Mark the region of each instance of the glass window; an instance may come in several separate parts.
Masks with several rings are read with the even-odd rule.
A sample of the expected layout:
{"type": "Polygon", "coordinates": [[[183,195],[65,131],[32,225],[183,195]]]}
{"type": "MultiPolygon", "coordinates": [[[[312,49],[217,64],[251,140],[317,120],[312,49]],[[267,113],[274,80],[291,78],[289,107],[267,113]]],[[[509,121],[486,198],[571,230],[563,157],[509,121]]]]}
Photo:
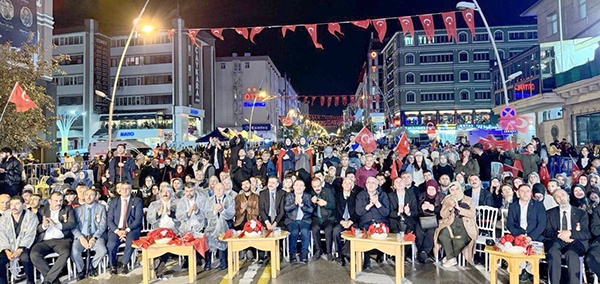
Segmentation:
{"type": "Polygon", "coordinates": [[[406,55],[405,56],[405,64],[408,65],[414,65],[415,61],[414,63],[414,55],[412,54],[408,54],[406,55]]]}
{"type": "Polygon", "coordinates": [[[596,143],[600,143],[600,113],[588,114],[590,115],[577,116],[576,121],[577,126],[576,131],[577,143],[578,145],[587,144],[590,142],[596,143]]]}
{"type": "Polygon", "coordinates": [[[415,97],[416,97],[414,92],[407,92],[406,95],[406,101],[409,102],[415,102],[415,97]]]}
{"type": "Polygon", "coordinates": [[[459,34],[459,39],[458,39],[460,43],[464,43],[468,42],[468,36],[467,32],[462,32],[460,33],[459,34]]]}
{"type": "Polygon", "coordinates": [[[546,17],[547,33],[547,35],[550,36],[556,34],[558,31],[558,21],[556,12],[554,12],[550,14],[546,17]]]}
{"type": "Polygon", "coordinates": [[[586,8],[587,10],[586,0],[578,0],[578,13],[579,19],[584,19],[587,15],[587,13],[586,8]]]}
{"type": "Polygon", "coordinates": [[[414,45],[413,38],[412,36],[405,36],[404,39],[404,45],[406,46],[410,46],[414,45]]]}
{"type": "Polygon", "coordinates": [[[245,67],[246,69],[250,68],[250,62],[245,62],[245,67]]]}
{"type": "Polygon", "coordinates": [[[461,51],[459,54],[459,62],[468,62],[469,58],[468,60],[468,52],[464,51],[461,51]]]}
{"type": "Polygon", "coordinates": [[[468,90],[462,90],[460,93],[460,97],[461,101],[466,101],[470,100],[470,94],[468,90]]]}
{"type": "Polygon", "coordinates": [[[415,82],[415,75],[412,73],[407,73],[405,77],[406,84],[414,84],[415,82]]]}
{"type": "Polygon", "coordinates": [[[226,69],[226,63],[221,63],[221,69],[226,69]]]}
{"type": "Polygon", "coordinates": [[[469,81],[469,72],[465,70],[461,70],[463,71],[460,71],[460,80],[461,82],[465,82],[469,81]]]}
{"type": "Polygon", "coordinates": [[[494,34],[494,40],[497,41],[503,41],[503,32],[501,31],[495,31],[494,34]]]}

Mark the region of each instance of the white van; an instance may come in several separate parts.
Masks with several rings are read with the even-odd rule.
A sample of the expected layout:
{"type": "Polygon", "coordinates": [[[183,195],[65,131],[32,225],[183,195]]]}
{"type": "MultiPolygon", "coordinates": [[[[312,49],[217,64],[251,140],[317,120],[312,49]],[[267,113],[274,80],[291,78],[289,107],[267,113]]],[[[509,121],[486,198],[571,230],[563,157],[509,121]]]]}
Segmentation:
{"type": "MultiPolygon", "coordinates": [[[[111,144],[111,149],[115,150],[118,144],[126,144],[126,150],[134,157],[141,153],[148,156],[148,152],[152,150],[150,146],[140,141],[133,139],[129,139],[125,140],[113,140],[111,144]]],[[[98,141],[92,142],[88,145],[88,149],[91,159],[96,155],[101,155],[105,157],[107,153],[108,149],[108,141],[98,141]]]]}

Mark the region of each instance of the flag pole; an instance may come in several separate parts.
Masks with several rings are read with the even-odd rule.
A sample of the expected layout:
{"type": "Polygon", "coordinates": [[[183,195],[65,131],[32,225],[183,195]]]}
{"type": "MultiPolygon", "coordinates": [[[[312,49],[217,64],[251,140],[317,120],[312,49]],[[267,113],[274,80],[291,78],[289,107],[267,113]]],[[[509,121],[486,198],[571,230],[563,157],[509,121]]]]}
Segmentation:
{"type": "Polygon", "coordinates": [[[11,95],[10,95],[4,108],[0,116],[0,126],[3,119],[5,112],[10,102],[10,100],[13,94],[18,83],[18,81],[13,88],[12,92],[11,90],[11,95]]]}

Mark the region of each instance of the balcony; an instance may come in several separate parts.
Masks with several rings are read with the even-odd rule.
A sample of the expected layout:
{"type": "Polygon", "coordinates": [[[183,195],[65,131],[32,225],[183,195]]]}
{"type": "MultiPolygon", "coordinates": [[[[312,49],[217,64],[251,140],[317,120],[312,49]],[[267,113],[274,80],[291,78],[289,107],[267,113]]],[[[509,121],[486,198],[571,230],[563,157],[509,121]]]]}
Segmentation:
{"type": "Polygon", "coordinates": [[[600,75],[600,58],[596,57],[595,59],[584,64],[579,66],[574,67],[566,72],[560,73],[555,75],[556,85],[557,88],[566,85],[579,81],[591,78],[600,75]]]}

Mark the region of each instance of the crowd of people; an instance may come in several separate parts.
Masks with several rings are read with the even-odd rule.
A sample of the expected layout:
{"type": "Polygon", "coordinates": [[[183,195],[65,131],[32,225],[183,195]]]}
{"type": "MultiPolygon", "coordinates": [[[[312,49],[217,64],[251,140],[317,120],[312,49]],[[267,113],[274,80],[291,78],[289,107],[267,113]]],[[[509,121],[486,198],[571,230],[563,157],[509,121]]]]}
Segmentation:
{"type": "MultiPolygon", "coordinates": [[[[599,183],[600,158],[594,156],[595,147],[582,147],[576,160],[579,171],[570,176],[560,173],[551,178],[543,171],[549,163],[548,151],[537,138],[515,149],[487,149],[482,145],[432,143],[427,149],[412,148],[405,157],[383,145],[372,153],[365,153],[354,138],[309,141],[303,137],[295,141],[287,137],[281,145],[264,148],[250,148],[240,134],[227,142],[214,138],[194,152],[174,152],[162,147],[159,154],[130,156],[123,144],[107,157],[95,157],[84,168],[77,161],[67,169],[57,169],[48,181],[53,184],[46,199],[30,185],[19,186],[22,168],[13,159],[11,149],[0,149],[0,215],[0,284],[7,283],[7,269],[16,274],[23,268],[27,283],[34,283],[33,269],[39,270],[45,283],[58,283],[68,259],[73,259],[77,279],[96,276],[102,259],[108,254],[110,274],[129,273],[133,241],[141,237],[146,222],[151,229],[168,228],[179,234],[206,235],[211,253],[196,257],[205,270],[227,268],[227,244],[218,238],[229,229],[242,230],[247,221],[261,221],[268,230],[281,228],[290,232],[288,249],[291,265],[309,262],[309,247],[314,239],[312,261],[323,258],[346,266],[350,256],[348,245],[341,239],[341,233],[351,228],[366,229],[373,224],[386,224],[392,233],[414,233],[417,261],[425,263],[437,260],[442,250],[441,266],[445,268],[457,265],[460,253],[469,264],[475,263],[475,241],[480,234],[476,221],[477,209],[483,206],[505,209],[506,230],[515,236],[524,234],[533,241],[543,242],[546,250],[550,283],[560,283],[562,256],[568,264],[568,278],[571,284],[579,282],[579,257],[584,257],[588,268],[597,275],[600,271],[600,188],[599,183]],[[492,161],[512,165],[512,160],[522,163],[521,172],[492,172],[492,161]],[[58,255],[53,265],[49,267],[47,256],[53,253],[58,255]],[[119,261],[117,253],[123,243],[125,248],[119,261]],[[220,263],[212,265],[213,253],[220,263]]],[[[269,261],[269,254],[249,248],[242,257],[263,264],[269,261]]],[[[383,254],[373,251],[365,253],[363,268],[370,271],[374,255],[377,262],[382,262],[383,254]]],[[[169,260],[168,254],[155,260],[156,275],[161,277],[169,260]]],[[[531,278],[529,267],[524,264],[521,279],[531,278]]]]}

